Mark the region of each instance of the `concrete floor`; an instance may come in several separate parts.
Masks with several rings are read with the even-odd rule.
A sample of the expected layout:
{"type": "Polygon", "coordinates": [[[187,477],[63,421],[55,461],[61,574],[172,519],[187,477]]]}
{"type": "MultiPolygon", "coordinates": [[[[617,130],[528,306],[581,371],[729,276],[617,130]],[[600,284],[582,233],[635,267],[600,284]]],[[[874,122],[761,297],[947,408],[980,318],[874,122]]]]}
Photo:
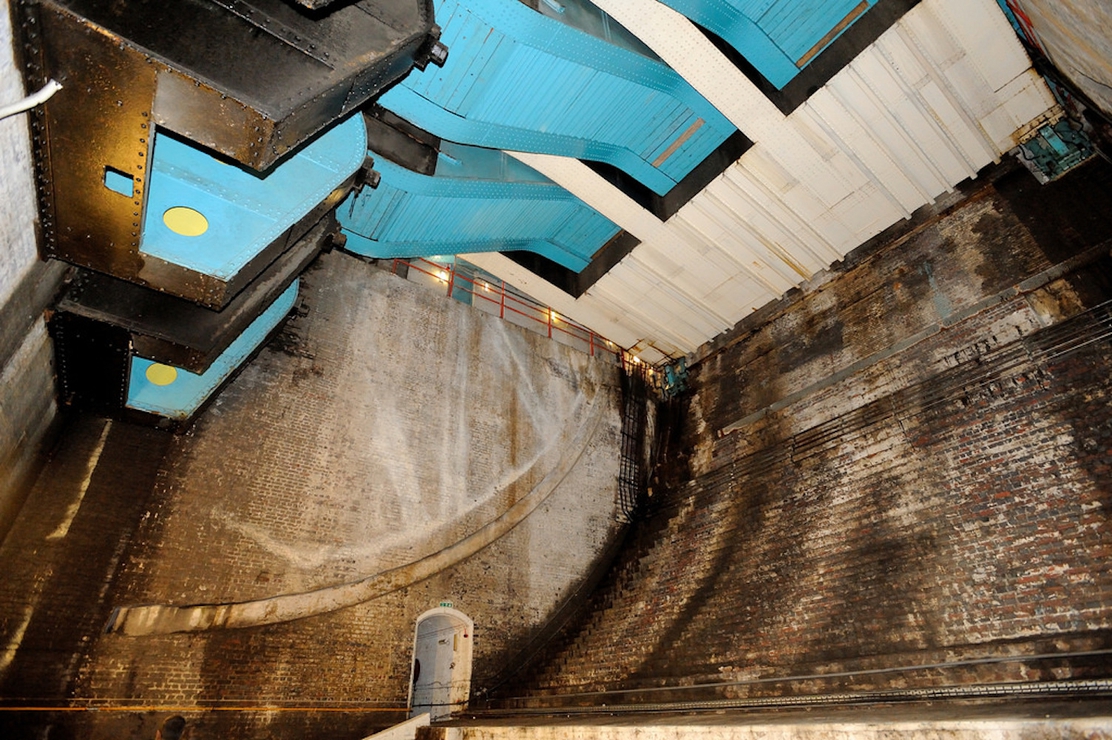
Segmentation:
{"type": "Polygon", "coordinates": [[[718,710],[713,712],[612,714],[561,716],[463,719],[443,724],[443,740],[478,740],[572,738],[579,740],[644,740],[694,738],[709,740],[737,740],[753,738],[1024,738],[1112,738],[1112,698],[1077,701],[971,702],[921,702],[844,707],[828,707],[771,711],[718,710]]]}

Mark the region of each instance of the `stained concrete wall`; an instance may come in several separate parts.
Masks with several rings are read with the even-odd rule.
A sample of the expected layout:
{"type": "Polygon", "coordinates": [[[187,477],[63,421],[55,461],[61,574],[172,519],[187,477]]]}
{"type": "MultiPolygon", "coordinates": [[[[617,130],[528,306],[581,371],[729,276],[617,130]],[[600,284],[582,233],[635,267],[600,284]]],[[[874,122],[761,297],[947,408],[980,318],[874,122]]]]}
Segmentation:
{"type": "MultiPolygon", "coordinates": [[[[0,540],[7,532],[26,493],[27,480],[37,468],[43,447],[48,445],[56,413],[53,397],[52,353],[41,314],[58,287],[61,268],[38,261],[35,226],[37,216],[26,113],[0,120],[0,540]]],[[[0,105],[21,100],[25,93],[13,53],[8,1],[0,9],[0,105]]]]}
{"type": "Polygon", "coordinates": [[[0,556],[0,570],[11,575],[0,597],[0,696],[113,709],[96,715],[0,713],[17,730],[72,732],[81,737],[151,737],[161,716],[181,710],[200,737],[362,737],[401,718],[408,696],[414,622],[427,609],[446,601],[475,620],[473,692],[489,685],[587,574],[617,530],[615,507],[620,432],[616,366],[533,334],[341,253],[329,254],[303,278],[303,302],[295,318],[181,437],[90,418],[75,423],[56,462],[43,474],[0,556]],[[104,631],[119,607],[236,604],[282,596],[305,598],[312,616],[253,627],[129,635],[104,631]],[[452,549],[520,512],[522,503],[532,510],[517,525],[484,547],[452,549]],[[378,586],[346,609],[335,594],[362,582],[378,586]],[[434,562],[432,576],[399,578],[410,563],[434,562]]]}
{"type": "Polygon", "coordinates": [[[659,475],[667,485],[657,515],[644,524],[582,624],[568,632],[536,670],[531,688],[504,692],[525,704],[658,702],[1045,679],[1107,677],[1112,639],[1112,568],[1109,564],[1112,396],[1106,314],[1083,315],[1112,296],[1110,166],[1099,160],[1042,189],[1023,171],[986,173],[956,206],[959,193],[855,254],[843,266],[742,324],[707,350],[692,370],[684,430],[659,475]],[[1097,651],[1056,661],[1015,657],[1097,651]],[[1076,335],[1093,340],[1073,351],[1065,349],[1076,335]],[[653,689],[653,693],[596,694],[615,689],[653,689]]]}
{"type": "MultiPolygon", "coordinates": [[[[0,164],[4,175],[0,182],[0,222],[5,225],[3,234],[4,258],[0,263],[0,304],[6,303],[37,257],[34,233],[32,226],[36,211],[30,161],[29,132],[25,114],[0,120],[0,164]]],[[[12,30],[8,0],[4,1],[0,14],[0,101],[7,105],[25,96],[21,74],[16,66],[12,46],[12,30]]]]}
{"type": "Polygon", "coordinates": [[[1112,10],[1102,0],[1018,0],[1018,5],[1036,35],[1035,42],[1059,70],[1107,115],[1112,114],[1112,10]]]}

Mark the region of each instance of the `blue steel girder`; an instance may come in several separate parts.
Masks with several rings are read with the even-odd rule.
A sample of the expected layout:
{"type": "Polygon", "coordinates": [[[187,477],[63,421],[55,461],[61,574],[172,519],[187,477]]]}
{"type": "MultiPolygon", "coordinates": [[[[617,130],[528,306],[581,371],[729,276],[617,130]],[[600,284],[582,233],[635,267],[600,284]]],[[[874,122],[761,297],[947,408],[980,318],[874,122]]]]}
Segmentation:
{"type": "Polygon", "coordinates": [[[179,368],[163,365],[138,355],[132,355],[129,362],[126,407],[172,419],[185,420],[192,416],[208,399],[247,359],[282,321],[296,302],[300,281],[295,279],[203,373],[198,374],[179,368]]]}
{"type": "Polygon", "coordinates": [[[452,50],[444,67],[415,71],[379,99],[382,106],[442,139],[498,149],[545,153],[601,161],[623,170],[658,194],[664,195],[734,132],[728,120],[676,73],[660,61],[599,38],[534,11],[516,0],[437,0],[437,19],[443,28],[442,41],[452,50]]]}
{"type": "Polygon", "coordinates": [[[659,0],[722,38],[747,59],[770,82],[781,90],[825,48],[879,0],[659,0]]]}
{"type": "Polygon", "coordinates": [[[372,258],[413,257],[490,251],[525,250],[538,253],[576,272],[587,266],[593,254],[620,229],[566,190],[501,153],[450,144],[453,155],[448,166],[439,166],[436,176],[423,176],[376,156],[376,168],[382,176],[378,187],[351,194],[338,210],[338,217],[348,239],[346,249],[372,258]],[[501,157],[510,160],[501,167],[491,166],[490,157],[501,157]]]}
{"type": "Polygon", "coordinates": [[[211,155],[208,151],[159,133],[155,134],[147,204],[144,213],[140,246],[141,254],[202,274],[228,281],[325,199],[364,164],[366,149],[366,131],[360,114],[334,126],[263,175],[211,155]],[[205,218],[205,230],[196,234],[176,233],[163,217],[171,208],[189,208],[205,218]]]}

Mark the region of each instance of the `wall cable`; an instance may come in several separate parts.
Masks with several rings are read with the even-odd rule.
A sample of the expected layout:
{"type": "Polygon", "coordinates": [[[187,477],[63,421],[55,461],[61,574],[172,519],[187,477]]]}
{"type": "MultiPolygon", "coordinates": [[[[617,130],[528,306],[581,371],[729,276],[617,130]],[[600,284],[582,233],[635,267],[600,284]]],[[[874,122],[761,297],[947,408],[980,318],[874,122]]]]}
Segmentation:
{"type": "Polygon", "coordinates": [[[0,120],[26,111],[49,100],[58,90],[62,89],[62,85],[51,78],[41,89],[17,102],[4,106],[0,107],[0,120]]]}

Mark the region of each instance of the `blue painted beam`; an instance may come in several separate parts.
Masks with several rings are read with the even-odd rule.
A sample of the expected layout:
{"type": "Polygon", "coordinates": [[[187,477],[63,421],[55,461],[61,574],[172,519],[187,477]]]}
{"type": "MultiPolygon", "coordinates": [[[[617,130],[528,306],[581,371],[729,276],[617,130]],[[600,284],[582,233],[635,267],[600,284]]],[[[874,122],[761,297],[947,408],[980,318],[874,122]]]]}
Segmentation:
{"type": "Polygon", "coordinates": [[[213,156],[207,151],[161,133],[155,135],[148,196],[139,252],[191,270],[229,281],[255,257],[322,202],[363,164],[366,153],[366,129],[359,114],[334,127],[263,175],[213,156]],[[203,216],[202,232],[175,233],[166,217],[171,209],[185,207],[203,216]]]}
{"type": "Polygon", "coordinates": [[[660,0],[665,4],[722,38],[747,59],[769,82],[781,89],[878,0],[660,0]]]}
{"type": "Polygon", "coordinates": [[[451,53],[444,67],[415,71],[379,99],[383,107],[446,140],[500,149],[545,153],[606,162],[624,171],[660,195],[665,194],[735,131],[728,120],[667,65],[627,43],[613,43],[537,12],[514,0],[437,0],[437,17],[451,53]]]}
{"type": "Polygon", "coordinates": [[[536,252],[576,272],[584,269],[595,252],[620,231],[618,227],[563,188],[500,151],[444,143],[435,176],[418,174],[376,156],[376,167],[382,178],[376,189],[365,188],[340,205],[337,215],[348,239],[346,249],[373,258],[412,257],[489,251],[526,250],[536,252]]]}
{"type": "Polygon", "coordinates": [[[202,375],[158,363],[133,354],[130,361],[126,407],[177,420],[185,420],[194,414],[202,405],[262,343],[292,308],[298,294],[299,280],[295,280],[210,366],[202,375]]]}

